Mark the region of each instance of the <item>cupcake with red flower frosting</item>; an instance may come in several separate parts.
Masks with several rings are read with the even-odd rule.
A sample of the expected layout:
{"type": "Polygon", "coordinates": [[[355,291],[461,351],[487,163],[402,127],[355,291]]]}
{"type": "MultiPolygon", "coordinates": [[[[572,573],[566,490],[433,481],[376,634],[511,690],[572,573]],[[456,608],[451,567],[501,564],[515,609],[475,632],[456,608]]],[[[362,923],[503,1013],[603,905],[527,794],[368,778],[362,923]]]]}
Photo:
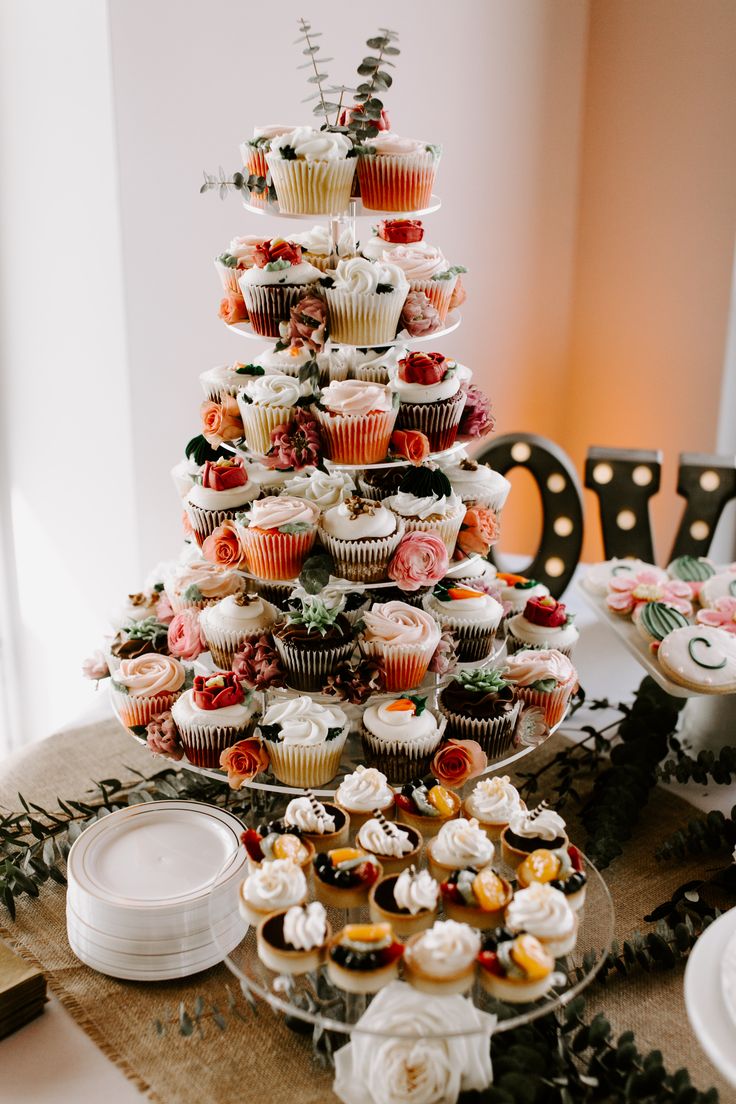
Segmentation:
{"type": "Polygon", "coordinates": [[[430,451],[440,452],[451,447],[454,443],[465,403],[465,392],[462,388],[457,363],[440,353],[428,353],[413,351],[397,363],[397,368],[391,379],[391,387],[399,398],[399,410],[396,425],[398,429],[420,431],[428,438],[430,451]]]}
{"type": "Polygon", "coordinates": [[[329,309],[331,338],[337,343],[358,346],[379,346],[394,342],[402,309],[409,293],[409,283],[400,268],[387,262],[372,262],[360,257],[340,260],[334,272],[321,279],[329,309]]]}
{"type": "Polygon", "coordinates": [[[441,154],[441,147],[415,139],[402,137],[392,131],[387,131],[365,140],[358,157],[358,177],[363,205],[366,210],[409,212],[422,210],[430,205],[437,168],[441,154]]]}
{"type": "Polygon", "coordinates": [[[361,242],[360,252],[368,259],[374,261],[390,258],[389,254],[399,245],[404,246],[423,242],[424,230],[422,220],[405,218],[403,219],[384,219],[372,228],[371,237],[365,242],[361,242]]]}
{"type": "Polygon", "coordinates": [[[201,547],[208,536],[225,521],[234,518],[237,512],[258,495],[258,489],[249,482],[243,458],[234,457],[205,462],[200,478],[192,487],[185,500],[185,510],[189,518],[197,544],[201,547]]]}
{"type": "Polygon", "coordinates": [[[335,215],[346,210],[349,204],[356,164],[354,159],[352,141],[345,135],[334,131],[316,130],[308,126],[301,126],[272,138],[266,160],[276,192],[280,213],[285,214],[322,214],[335,215]]]}
{"type": "Polygon", "coordinates": [[[446,476],[434,465],[426,464],[421,466],[409,468],[402,479],[397,493],[384,500],[384,504],[402,518],[407,532],[433,532],[444,541],[449,557],[452,557],[466,510],[460,498],[454,493],[446,476]]]}
{"type": "Polygon", "coordinates": [[[381,664],[385,672],[387,692],[409,690],[420,685],[426,675],[429,664],[441,636],[441,631],[437,622],[426,612],[399,601],[375,604],[363,617],[364,628],[359,638],[360,651],[368,658],[381,664]]]}
{"type": "Polygon", "coordinates": [[[111,682],[112,700],[121,722],[128,727],[146,726],[154,715],[162,713],[172,707],[185,685],[186,671],[180,662],[172,657],[153,653],[148,653],[129,659],[122,659],[111,682]]]}
{"type": "Polygon", "coordinates": [[[263,579],[276,580],[289,580],[298,576],[304,561],[314,545],[317,533],[316,525],[320,511],[316,505],[302,499],[282,495],[263,498],[253,503],[248,513],[240,516],[243,525],[241,537],[248,569],[255,575],[263,579]]]}
{"type": "Polygon", "coordinates": [[[569,657],[572,653],[580,634],[575,626],[573,616],[568,613],[565,605],[548,595],[538,598],[529,598],[522,613],[517,613],[506,621],[507,635],[507,650],[510,655],[522,649],[554,649],[569,657]]]}
{"type": "Polygon", "coordinates": [[[361,347],[351,348],[346,346],[339,349],[339,357],[346,366],[348,377],[366,382],[385,384],[389,382],[391,372],[395,367],[399,360],[407,351],[405,347],[400,345],[388,346],[361,347]]]}
{"type": "Polygon", "coordinates": [[[388,386],[349,379],[342,381],[333,381],[321,393],[318,401],[310,408],[320,427],[325,444],[326,455],[334,462],[346,464],[368,464],[379,463],[385,459],[397,416],[398,404],[388,386]]]}
{"type": "Polygon", "coordinates": [[[503,616],[503,606],[489,594],[467,584],[457,583],[448,577],[437,584],[424,600],[424,608],[439,621],[441,628],[452,633],[457,646],[457,659],[462,662],[475,662],[487,658],[492,651],[497,630],[503,616]]]}
{"type": "Polygon", "coordinates": [[[538,706],[543,710],[546,724],[551,728],[562,720],[569,700],[578,685],[577,673],[569,658],[555,649],[526,649],[507,657],[503,673],[505,680],[511,684],[517,698],[531,706],[538,706]]]}
{"type": "Polygon", "coordinates": [[[232,671],[215,673],[209,676],[201,675],[195,676],[193,687],[178,698],[172,708],[172,717],[180,734],[181,742],[189,762],[197,766],[215,768],[219,766],[222,752],[246,736],[251,726],[253,711],[247,701],[239,679],[232,671]]]}
{"type": "Polygon", "coordinates": [[[290,321],[290,309],[301,299],[312,292],[321,276],[320,270],[303,260],[301,246],[280,238],[274,238],[264,242],[254,250],[254,264],[239,277],[239,284],[254,332],[263,336],[276,338],[280,336],[280,323],[290,321]]]}

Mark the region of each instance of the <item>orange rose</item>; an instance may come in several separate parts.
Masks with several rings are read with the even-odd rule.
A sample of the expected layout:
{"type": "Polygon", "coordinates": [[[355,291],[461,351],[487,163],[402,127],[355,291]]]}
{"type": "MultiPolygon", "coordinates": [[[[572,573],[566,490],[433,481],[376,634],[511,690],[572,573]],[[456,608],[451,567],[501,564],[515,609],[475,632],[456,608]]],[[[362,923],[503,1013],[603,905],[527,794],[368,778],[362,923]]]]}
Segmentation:
{"type": "Polygon", "coordinates": [[[182,514],[182,525],[185,537],[190,539],[194,538],[194,531],[188,514],[185,509],[182,514]]]}
{"type": "Polygon", "coordinates": [[[234,522],[227,520],[215,529],[204,541],[202,547],[202,554],[208,561],[224,568],[239,568],[245,565],[245,550],[241,540],[240,527],[234,522]]]}
{"type": "Polygon", "coordinates": [[[220,766],[227,771],[230,789],[238,790],[248,781],[267,768],[269,764],[269,755],[260,740],[255,738],[250,738],[239,742],[223,751],[220,758],[220,766]]]}
{"type": "Polygon", "coordinates": [[[430,450],[429,440],[422,432],[414,430],[395,430],[390,439],[390,451],[397,457],[410,460],[414,465],[420,465],[429,454],[430,450]]]}
{"type": "Polygon", "coordinates": [[[459,788],[467,781],[483,772],[487,766],[487,756],[479,744],[473,740],[463,740],[447,739],[435,754],[431,762],[430,771],[442,786],[453,788],[459,788]]]}
{"type": "Polygon", "coordinates": [[[236,323],[248,321],[248,314],[242,294],[238,291],[237,293],[232,292],[223,298],[220,302],[218,312],[219,318],[229,325],[236,323]]]}
{"type": "Polygon", "coordinates": [[[236,399],[230,395],[222,395],[222,402],[207,401],[203,402],[200,408],[202,423],[202,433],[212,448],[218,448],[223,442],[237,440],[243,437],[244,433],[243,425],[236,399]]]}
{"type": "Polygon", "coordinates": [[[500,527],[496,513],[492,510],[483,508],[470,508],[466,512],[457,541],[457,545],[462,552],[469,557],[475,553],[485,557],[500,535],[500,527]]]}

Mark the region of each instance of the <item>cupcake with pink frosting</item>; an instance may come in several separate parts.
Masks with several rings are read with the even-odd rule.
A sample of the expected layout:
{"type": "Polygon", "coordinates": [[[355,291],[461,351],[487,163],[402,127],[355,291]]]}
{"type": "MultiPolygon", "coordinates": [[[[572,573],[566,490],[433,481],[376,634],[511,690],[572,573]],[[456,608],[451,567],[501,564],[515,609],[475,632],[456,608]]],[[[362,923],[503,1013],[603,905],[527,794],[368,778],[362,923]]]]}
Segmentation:
{"type": "Polygon", "coordinates": [[[264,580],[289,580],[298,577],[304,561],[315,543],[320,512],[316,505],[308,501],[287,495],[265,497],[253,503],[248,513],[239,516],[243,526],[241,535],[248,571],[264,580]]]}
{"type": "Polygon", "coordinates": [[[408,690],[419,686],[425,677],[430,661],[440,639],[441,631],[437,621],[426,612],[401,601],[391,601],[377,604],[363,615],[364,629],[359,638],[360,651],[368,658],[377,662],[384,668],[386,680],[386,690],[390,692],[408,690]]]}
{"type": "Polygon", "coordinates": [[[249,484],[248,475],[242,458],[234,456],[212,462],[205,462],[201,475],[193,485],[186,498],[184,504],[197,544],[201,547],[208,536],[225,521],[230,519],[258,494],[258,488],[249,484]]]}
{"type": "Polygon", "coordinates": [[[410,292],[419,292],[425,294],[437,311],[442,322],[445,322],[459,273],[466,270],[461,266],[450,266],[440,249],[423,242],[418,242],[411,244],[400,244],[384,252],[383,258],[401,269],[409,282],[410,292]]]}
{"type": "Polygon", "coordinates": [[[518,699],[531,706],[537,706],[543,710],[547,725],[551,728],[563,719],[569,699],[578,685],[577,673],[569,658],[555,649],[542,650],[521,650],[507,657],[503,674],[504,679],[511,684],[518,699]]]}
{"type": "Polygon", "coordinates": [[[246,587],[243,578],[234,571],[214,564],[203,559],[175,566],[163,576],[164,590],[175,613],[187,608],[201,609],[229,595],[242,593],[246,587]]]}
{"type": "Polygon", "coordinates": [[[441,154],[441,147],[415,139],[402,137],[389,130],[366,140],[358,157],[358,177],[363,205],[366,210],[411,212],[422,210],[430,205],[437,168],[441,154]]]}
{"type": "Polygon", "coordinates": [[[310,408],[320,426],[327,454],[335,462],[347,464],[368,464],[379,463],[385,459],[396,419],[398,403],[387,386],[355,380],[332,381],[321,393],[319,401],[310,408]]]}
{"type": "Polygon", "coordinates": [[[154,715],[169,710],[184,688],[186,674],[185,669],[180,662],[172,657],[153,653],[147,653],[134,658],[122,660],[111,682],[111,693],[114,707],[122,723],[130,728],[145,726],[154,715]]]}

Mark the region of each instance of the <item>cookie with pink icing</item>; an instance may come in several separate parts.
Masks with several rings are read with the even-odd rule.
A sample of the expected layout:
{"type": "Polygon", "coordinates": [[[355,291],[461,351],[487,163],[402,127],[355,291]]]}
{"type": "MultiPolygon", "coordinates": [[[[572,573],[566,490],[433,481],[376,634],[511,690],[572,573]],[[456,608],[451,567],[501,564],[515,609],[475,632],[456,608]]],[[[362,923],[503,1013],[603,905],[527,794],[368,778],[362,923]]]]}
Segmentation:
{"type": "Polygon", "coordinates": [[[720,628],[700,624],[672,631],[662,642],[657,655],[663,671],[673,682],[699,693],[716,694],[736,692],[736,637],[720,628]]]}
{"type": "Polygon", "coordinates": [[[728,597],[736,598],[736,565],[732,565],[720,571],[708,579],[702,584],[699,595],[699,601],[703,607],[714,607],[719,598],[728,597]]]}
{"type": "Polygon", "coordinates": [[[688,583],[680,580],[662,580],[659,572],[644,570],[633,575],[617,576],[610,578],[606,603],[610,611],[622,616],[630,616],[640,605],[650,602],[664,602],[676,609],[685,616],[692,615],[691,589],[688,583]]]}
{"type": "Polygon", "coordinates": [[[736,636],[736,596],[725,596],[715,600],[712,607],[698,611],[696,618],[697,623],[721,629],[736,636]]]}

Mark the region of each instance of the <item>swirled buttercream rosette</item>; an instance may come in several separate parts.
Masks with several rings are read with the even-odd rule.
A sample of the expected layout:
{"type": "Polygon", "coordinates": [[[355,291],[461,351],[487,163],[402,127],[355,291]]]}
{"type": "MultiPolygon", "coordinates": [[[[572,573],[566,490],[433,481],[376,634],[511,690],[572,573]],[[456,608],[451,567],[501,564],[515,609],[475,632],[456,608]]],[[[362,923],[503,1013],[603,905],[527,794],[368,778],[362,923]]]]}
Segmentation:
{"type": "Polygon", "coordinates": [[[366,140],[364,144],[367,152],[360,154],[358,158],[358,177],[363,205],[366,210],[405,212],[419,211],[430,205],[441,149],[416,139],[404,138],[392,132],[387,132],[366,140]]]}
{"type": "Polygon", "coordinates": [[[243,423],[246,446],[254,452],[266,456],[272,444],[271,434],[279,426],[288,423],[299,400],[308,393],[308,385],[300,383],[299,379],[284,373],[251,377],[238,395],[238,405],[243,423]]]}
{"type": "Polygon", "coordinates": [[[113,705],[122,723],[130,728],[147,725],[152,717],[168,710],[179,696],[185,683],[186,672],[181,663],[172,657],[153,653],[147,653],[137,657],[121,661],[111,682],[111,692],[113,705]]]}
{"type": "Polygon", "coordinates": [[[395,339],[402,309],[409,292],[409,285],[401,270],[389,263],[375,263],[356,257],[340,261],[325,292],[329,309],[331,338],[335,343],[366,347],[374,347],[389,344],[395,339]]]}
{"type": "Polygon", "coordinates": [[[551,728],[563,719],[569,699],[577,686],[577,674],[569,658],[554,649],[544,650],[524,650],[507,657],[503,674],[505,679],[513,685],[516,697],[528,705],[541,707],[547,725],[551,728]]]}
{"type": "Polygon", "coordinates": [[[285,785],[303,788],[323,786],[338,773],[343,748],[348,735],[349,723],[343,711],[337,707],[320,705],[305,695],[300,697],[273,703],[265,712],[259,726],[261,736],[268,751],[272,770],[276,778],[285,785]]]}
{"type": "Polygon", "coordinates": [[[430,615],[403,602],[393,601],[376,605],[363,616],[365,628],[358,641],[362,654],[380,663],[385,672],[387,692],[409,690],[419,686],[426,675],[429,664],[440,638],[441,632],[438,624],[430,615]]]}
{"type": "Polygon", "coordinates": [[[314,545],[317,533],[316,524],[320,511],[314,504],[285,495],[268,497],[254,502],[249,513],[241,518],[244,524],[241,535],[247,566],[251,573],[262,579],[279,581],[292,579],[298,576],[304,561],[314,545]]]}
{"type": "Polygon", "coordinates": [[[282,214],[339,214],[348,208],[356,165],[355,159],[348,157],[351,147],[351,141],[343,134],[315,130],[309,127],[299,127],[274,139],[266,159],[282,214]]]}
{"type": "Polygon", "coordinates": [[[319,404],[309,408],[319,424],[328,457],[335,462],[349,464],[374,464],[385,460],[397,413],[391,394],[386,386],[354,380],[332,381],[322,393],[319,404]]]}

